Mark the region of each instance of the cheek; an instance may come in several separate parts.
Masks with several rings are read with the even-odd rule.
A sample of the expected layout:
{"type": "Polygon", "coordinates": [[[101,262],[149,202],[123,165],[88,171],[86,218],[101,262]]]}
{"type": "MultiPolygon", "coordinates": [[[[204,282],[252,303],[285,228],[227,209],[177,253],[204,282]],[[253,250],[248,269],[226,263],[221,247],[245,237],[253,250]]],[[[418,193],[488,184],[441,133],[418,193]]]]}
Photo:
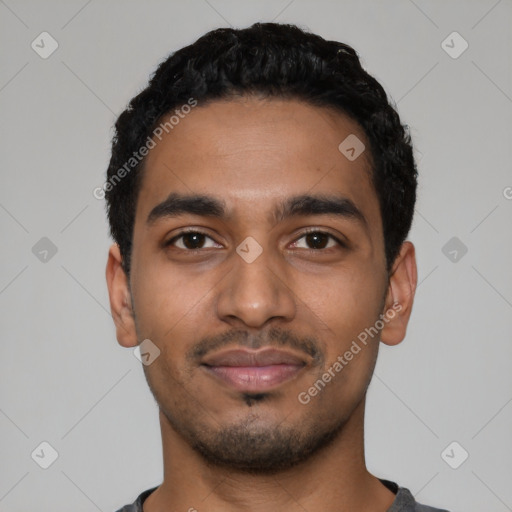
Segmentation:
{"type": "Polygon", "coordinates": [[[193,318],[197,319],[198,311],[202,311],[204,304],[211,300],[210,294],[213,293],[215,281],[209,278],[208,273],[191,273],[182,271],[178,268],[171,269],[164,266],[147,265],[144,274],[135,275],[133,289],[134,305],[138,321],[138,326],[143,335],[156,337],[173,338],[177,337],[173,332],[178,331],[193,318]]]}
{"type": "Polygon", "coordinates": [[[316,377],[329,381],[329,387],[334,388],[342,387],[347,392],[350,388],[355,393],[366,385],[374,365],[378,350],[379,334],[375,329],[376,322],[379,318],[383,292],[378,282],[367,273],[353,269],[344,275],[331,276],[328,282],[308,293],[303,288],[304,303],[308,306],[305,310],[318,329],[317,334],[322,341],[325,358],[325,365],[316,377]]]}
{"type": "Polygon", "coordinates": [[[326,338],[334,337],[342,350],[348,340],[349,341],[367,327],[374,324],[379,315],[384,291],[379,280],[364,269],[347,267],[338,272],[334,272],[320,280],[313,280],[302,277],[302,281],[296,280],[296,294],[309,310],[313,321],[320,327],[325,329],[326,338]]]}
{"type": "MultiPolygon", "coordinates": [[[[181,396],[184,385],[188,392],[193,394],[196,387],[192,374],[193,369],[188,366],[185,355],[202,334],[208,333],[208,326],[213,325],[215,286],[219,279],[207,272],[196,274],[155,265],[146,265],[144,275],[134,276],[134,303],[137,321],[137,332],[140,340],[148,338],[160,349],[160,355],[155,362],[145,368],[147,379],[154,393],[170,387],[174,389],[172,395],[179,401],[186,398],[181,396]]],[[[161,400],[166,400],[166,396],[161,396],[161,400]]]]}

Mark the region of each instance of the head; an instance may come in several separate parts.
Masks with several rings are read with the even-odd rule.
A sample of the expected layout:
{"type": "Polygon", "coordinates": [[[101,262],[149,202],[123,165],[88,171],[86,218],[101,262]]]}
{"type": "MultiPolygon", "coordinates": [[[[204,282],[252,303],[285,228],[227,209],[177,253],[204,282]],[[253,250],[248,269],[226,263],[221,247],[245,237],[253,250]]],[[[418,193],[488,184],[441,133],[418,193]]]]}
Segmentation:
{"type": "Polygon", "coordinates": [[[106,275],[119,344],[132,348],[148,338],[161,354],[143,369],[162,414],[176,434],[210,462],[248,471],[272,471],[300,463],[333,441],[363,401],[375,365],[380,341],[392,345],[403,341],[417,281],[413,245],[405,240],[413,218],[417,176],[410,138],[380,84],[362,68],[356,52],[346,44],[326,40],[290,25],[267,23],[241,30],[217,29],[173,54],[158,67],[147,88],[135,97],[117,120],[105,190],[111,234],[115,242],[110,251],[106,275]],[[271,348],[282,352],[265,354],[281,360],[270,372],[234,371],[226,351],[242,348],[248,351],[271,348]]]}

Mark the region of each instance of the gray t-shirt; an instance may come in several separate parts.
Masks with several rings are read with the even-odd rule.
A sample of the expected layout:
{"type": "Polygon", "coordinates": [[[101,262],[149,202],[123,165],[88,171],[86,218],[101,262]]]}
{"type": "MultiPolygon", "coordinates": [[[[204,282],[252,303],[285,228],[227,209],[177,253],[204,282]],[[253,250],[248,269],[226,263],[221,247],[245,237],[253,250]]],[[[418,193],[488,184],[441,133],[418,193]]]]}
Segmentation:
{"type": "MultiPolygon", "coordinates": [[[[417,503],[410,491],[406,488],[398,486],[395,482],[387,481],[389,480],[379,479],[382,483],[396,495],[396,497],[391,506],[387,512],[450,512],[448,510],[435,508],[417,503]]],[[[143,512],[143,504],[147,497],[158,487],[154,487],[143,492],[139,495],[133,504],[127,505],[118,510],[117,512],[143,512]]]]}

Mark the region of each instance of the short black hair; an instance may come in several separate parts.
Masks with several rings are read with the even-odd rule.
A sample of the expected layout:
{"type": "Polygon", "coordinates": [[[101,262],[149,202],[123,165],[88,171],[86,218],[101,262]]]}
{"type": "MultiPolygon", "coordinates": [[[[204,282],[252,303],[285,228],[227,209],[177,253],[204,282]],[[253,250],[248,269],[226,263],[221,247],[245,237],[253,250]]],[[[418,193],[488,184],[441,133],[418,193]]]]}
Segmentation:
{"type": "Polygon", "coordinates": [[[134,97],[117,119],[112,144],[112,152],[104,187],[111,236],[120,248],[124,271],[129,275],[135,213],[145,159],[140,156],[139,150],[146,145],[162,117],[178,107],[195,102],[201,106],[215,99],[226,99],[242,95],[250,95],[301,100],[315,106],[327,107],[347,115],[361,126],[369,142],[372,162],[371,179],[378,197],[383,225],[386,264],[389,271],[411,227],[416,197],[417,173],[408,126],[402,125],[399,116],[379,82],[362,68],[357,52],[347,44],[328,40],[290,24],[256,23],[245,29],[221,28],[208,32],[192,44],[173,53],[160,64],[152,76],[147,87],[134,97]]]}

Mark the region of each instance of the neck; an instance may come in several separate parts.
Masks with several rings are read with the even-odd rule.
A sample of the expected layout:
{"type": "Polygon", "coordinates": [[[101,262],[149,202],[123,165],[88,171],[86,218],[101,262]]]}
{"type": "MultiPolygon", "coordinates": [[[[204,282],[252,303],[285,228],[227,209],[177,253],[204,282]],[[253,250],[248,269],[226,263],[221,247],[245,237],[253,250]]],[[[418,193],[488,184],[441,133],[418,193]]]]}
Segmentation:
{"type": "Polygon", "coordinates": [[[254,475],[211,466],[198,454],[173,430],[165,416],[160,411],[160,419],[164,454],[164,481],[144,502],[144,512],[169,512],[175,510],[209,512],[217,511],[232,512],[243,510],[249,512],[285,511],[364,510],[386,512],[396,496],[366,470],[364,452],[364,412],[365,400],[362,400],[333,442],[299,466],[271,475],[254,475]]]}

